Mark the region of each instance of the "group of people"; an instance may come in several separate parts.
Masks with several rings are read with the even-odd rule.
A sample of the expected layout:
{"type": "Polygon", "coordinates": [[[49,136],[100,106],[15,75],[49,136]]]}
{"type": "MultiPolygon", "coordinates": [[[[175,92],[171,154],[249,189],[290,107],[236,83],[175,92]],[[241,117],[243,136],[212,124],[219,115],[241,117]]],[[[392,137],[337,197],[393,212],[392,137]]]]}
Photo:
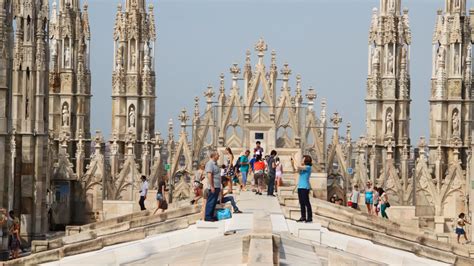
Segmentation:
{"type": "MultiPolygon", "coordinates": [[[[165,194],[166,188],[166,177],[163,177],[161,181],[158,182],[158,187],[156,196],[157,206],[153,214],[156,214],[160,209],[163,213],[168,207],[168,204],[166,200],[165,194]]],[[[142,183],[139,191],[140,195],[139,205],[141,210],[146,210],[145,204],[145,200],[146,200],[149,188],[148,182],[146,176],[142,175],[141,178],[142,183]]]]}
{"type": "MultiPolygon", "coordinates": [[[[275,193],[278,192],[278,187],[282,185],[283,169],[283,165],[277,155],[277,151],[272,150],[269,155],[264,157],[264,151],[260,141],[257,141],[251,158],[250,150],[247,150],[236,159],[230,147],[225,148],[225,163],[219,166],[218,163],[220,156],[217,152],[211,152],[209,161],[205,164],[201,164],[195,175],[194,182],[194,187],[195,197],[190,204],[195,204],[202,198],[204,202],[203,220],[208,221],[216,221],[215,210],[217,204],[222,203],[230,202],[233,208],[234,213],[241,213],[233,196],[233,185],[240,186],[241,191],[246,191],[249,186],[253,186],[253,190],[256,195],[263,195],[266,189],[266,196],[275,197],[275,193]],[[248,179],[253,174],[253,184],[249,184],[248,179]]],[[[302,210],[302,214],[300,222],[312,222],[312,211],[309,199],[309,177],[311,173],[312,160],[310,156],[305,156],[301,165],[297,165],[292,158],[292,167],[300,171],[300,181],[298,185],[298,193],[302,210]]]]}
{"type": "Polygon", "coordinates": [[[388,219],[388,215],[387,215],[386,211],[390,206],[387,194],[382,187],[373,186],[371,182],[367,180],[366,186],[364,190],[360,191],[358,184],[354,185],[353,189],[351,194],[349,203],[351,207],[355,209],[359,209],[359,201],[361,192],[364,193],[365,199],[365,203],[368,213],[372,215],[378,216],[380,211],[382,217],[388,219]]]}
{"type": "Polygon", "coordinates": [[[9,257],[15,259],[19,257],[20,251],[21,242],[20,233],[20,224],[19,220],[15,215],[13,209],[7,213],[6,209],[0,209],[0,213],[2,216],[0,220],[0,227],[2,227],[6,222],[7,226],[8,241],[9,257]]]}

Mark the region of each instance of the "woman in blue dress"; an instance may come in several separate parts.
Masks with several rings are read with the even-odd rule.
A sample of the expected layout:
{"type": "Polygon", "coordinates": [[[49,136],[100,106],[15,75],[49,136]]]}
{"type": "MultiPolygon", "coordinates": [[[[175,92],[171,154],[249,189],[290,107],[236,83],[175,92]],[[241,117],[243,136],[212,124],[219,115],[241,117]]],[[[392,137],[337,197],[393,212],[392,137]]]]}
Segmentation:
{"type": "Polygon", "coordinates": [[[304,155],[303,160],[298,167],[296,163],[291,157],[291,162],[294,169],[299,171],[298,185],[297,190],[298,188],[298,196],[301,212],[301,218],[296,222],[301,222],[312,223],[312,209],[310,201],[310,196],[311,190],[309,180],[311,174],[312,168],[312,158],[308,155],[304,155]]]}

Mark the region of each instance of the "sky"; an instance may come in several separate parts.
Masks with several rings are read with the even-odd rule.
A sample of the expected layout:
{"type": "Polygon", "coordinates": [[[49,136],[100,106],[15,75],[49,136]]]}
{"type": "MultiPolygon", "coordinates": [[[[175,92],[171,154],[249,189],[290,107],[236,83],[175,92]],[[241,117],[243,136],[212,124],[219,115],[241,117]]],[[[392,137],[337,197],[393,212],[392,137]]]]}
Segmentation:
{"type": "MultiPolygon", "coordinates": [[[[253,47],[261,36],[268,44],[269,51],[273,49],[277,51],[277,63],[280,69],[286,61],[293,71],[291,87],[295,87],[296,74],[301,74],[304,93],[312,85],[318,94],[317,105],[323,97],[327,99],[329,115],[337,110],[341,115],[345,124],[351,121],[353,138],[365,134],[365,99],[367,72],[367,41],[372,9],[379,6],[379,0],[152,0],[147,1],[154,4],[157,30],[156,85],[156,128],[166,136],[168,119],[175,120],[184,106],[192,114],[195,96],[201,96],[209,83],[218,89],[220,72],[225,74],[227,89],[230,84],[229,68],[234,61],[242,67],[245,61],[245,50],[252,49],[252,65],[256,59],[253,47]]],[[[408,8],[412,33],[411,64],[411,135],[412,141],[429,134],[429,100],[431,69],[431,43],[437,9],[444,7],[444,0],[402,0],[402,5],[408,8]]],[[[113,53],[113,28],[118,0],[89,0],[89,15],[92,38],[91,45],[92,97],[91,132],[100,129],[109,137],[111,125],[111,84],[113,53]]],[[[467,6],[472,7],[472,0],[467,6]]]]}

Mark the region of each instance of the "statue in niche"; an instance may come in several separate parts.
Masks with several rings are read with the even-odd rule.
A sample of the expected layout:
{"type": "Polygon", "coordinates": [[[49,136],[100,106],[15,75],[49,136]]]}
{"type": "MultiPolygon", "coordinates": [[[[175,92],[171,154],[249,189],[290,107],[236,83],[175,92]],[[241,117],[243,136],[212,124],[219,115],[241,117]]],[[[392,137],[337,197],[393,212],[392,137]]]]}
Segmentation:
{"type": "Polygon", "coordinates": [[[70,66],[71,62],[71,52],[69,47],[66,47],[65,52],[65,67],[70,67],[71,65],[70,66]]]}
{"type": "Polygon", "coordinates": [[[149,57],[150,55],[150,48],[147,42],[145,42],[144,45],[144,55],[145,57],[149,57]]]}
{"type": "Polygon", "coordinates": [[[395,0],[389,0],[388,3],[388,10],[390,11],[394,11],[395,9],[395,0]]]}
{"type": "Polygon", "coordinates": [[[389,52],[388,59],[388,67],[387,67],[389,74],[394,74],[394,57],[392,53],[393,52],[389,52]]]}
{"type": "Polygon", "coordinates": [[[135,51],[132,51],[131,58],[131,69],[135,69],[136,63],[136,55],[135,51]]]}
{"type": "Polygon", "coordinates": [[[401,52],[401,57],[406,60],[408,59],[407,56],[408,53],[407,48],[406,46],[403,46],[401,52]]]}
{"type": "Polygon", "coordinates": [[[390,110],[387,111],[386,122],[386,135],[391,136],[393,135],[393,124],[394,126],[392,115],[392,111],[390,110]]]}
{"type": "Polygon", "coordinates": [[[460,7],[460,0],[455,0],[455,7],[458,8],[460,7]]]}
{"type": "Polygon", "coordinates": [[[437,59],[436,65],[438,69],[440,66],[441,61],[445,62],[444,61],[444,48],[445,47],[441,46],[438,48],[437,59]]]}
{"type": "Polygon", "coordinates": [[[454,72],[455,74],[459,74],[459,54],[456,50],[454,57],[454,63],[453,68],[454,66],[454,72]]]}
{"type": "Polygon", "coordinates": [[[54,38],[53,37],[50,46],[51,44],[51,55],[56,56],[57,54],[57,40],[54,38]]]}
{"type": "Polygon", "coordinates": [[[379,63],[380,61],[380,51],[379,47],[376,47],[373,53],[373,63],[379,63]]]}
{"type": "Polygon", "coordinates": [[[452,135],[455,136],[459,136],[460,134],[460,123],[459,114],[457,110],[457,109],[453,112],[452,121],[452,135]]]}
{"type": "Polygon", "coordinates": [[[69,126],[69,117],[70,119],[69,109],[67,104],[65,104],[63,105],[62,114],[62,126],[67,126],[65,127],[69,126]]]}
{"type": "Polygon", "coordinates": [[[116,68],[121,68],[123,65],[123,51],[122,47],[119,47],[116,52],[115,63],[116,64],[116,68]]]}
{"type": "Polygon", "coordinates": [[[130,107],[129,118],[129,128],[135,128],[135,121],[136,119],[135,110],[133,106],[130,107]]]}

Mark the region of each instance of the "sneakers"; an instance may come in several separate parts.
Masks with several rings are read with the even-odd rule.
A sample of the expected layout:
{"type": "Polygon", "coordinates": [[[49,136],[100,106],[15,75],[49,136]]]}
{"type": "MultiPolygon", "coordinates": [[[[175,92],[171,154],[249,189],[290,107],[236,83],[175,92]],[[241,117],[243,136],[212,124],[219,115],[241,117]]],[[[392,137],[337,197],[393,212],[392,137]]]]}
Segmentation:
{"type": "Polygon", "coordinates": [[[237,210],[234,211],[234,214],[239,214],[243,213],[243,212],[237,209],[237,210]]]}
{"type": "Polygon", "coordinates": [[[306,220],[305,223],[312,223],[312,220],[306,220]]]}

